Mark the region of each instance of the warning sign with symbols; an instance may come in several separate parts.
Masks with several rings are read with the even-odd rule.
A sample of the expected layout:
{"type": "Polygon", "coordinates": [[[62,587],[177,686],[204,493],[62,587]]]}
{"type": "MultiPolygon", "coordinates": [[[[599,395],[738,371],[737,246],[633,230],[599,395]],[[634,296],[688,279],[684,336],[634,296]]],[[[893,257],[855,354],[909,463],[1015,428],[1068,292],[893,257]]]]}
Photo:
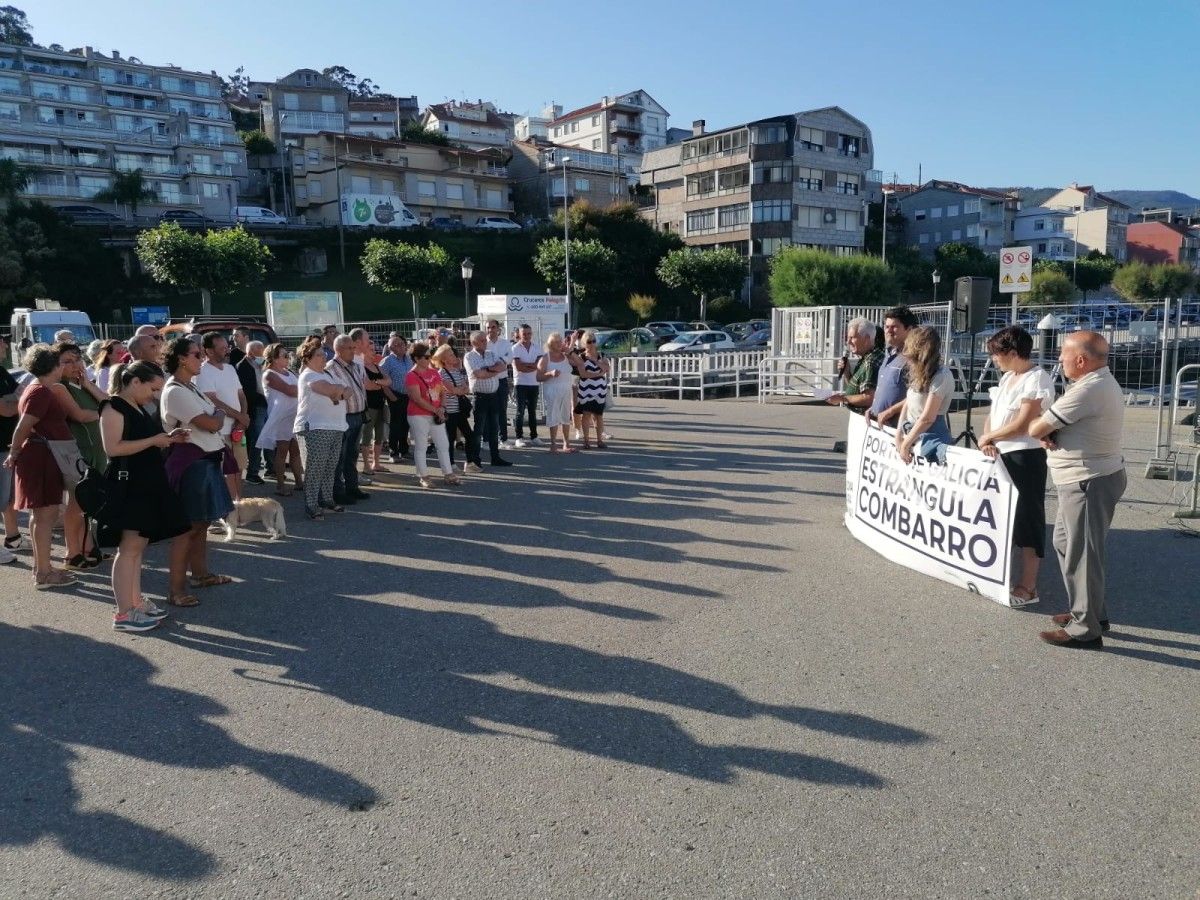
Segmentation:
{"type": "Polygon", "coordinates": [[[999,291],[1003,293],[1016,293],[1029,291],[1031,287],[1032,265],[1033,258],[1031,249],[1025,247],[1003,248],[1000,254],[1000,268],[999,291]]]}

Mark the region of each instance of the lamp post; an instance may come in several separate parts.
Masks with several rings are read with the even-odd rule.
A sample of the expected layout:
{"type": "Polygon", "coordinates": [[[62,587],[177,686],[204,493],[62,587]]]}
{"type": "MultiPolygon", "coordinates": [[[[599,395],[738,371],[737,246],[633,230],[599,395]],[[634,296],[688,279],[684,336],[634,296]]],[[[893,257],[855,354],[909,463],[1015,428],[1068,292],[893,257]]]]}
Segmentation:
{"type": "Polygon", "coordinates": [[[570,278],[569,223],[569,208],[567,180],[568,176],[567,165],[570,160],[570,156],[563,156],[562,160],[563,176],[563,191],[564,199],[563,203],[564,223],[564,255],[567,317],[567,327],[570,328],[572,323],[571,287],[570,278]]]}
{"type": "Polygon", "coordinates": [[[933,299],[933,303],[936,304],[937,300],[937,291],[941,278],[939,271],[936,269],[932,271],[933,299]]]}
{"type": "Polygon", "coordinates": [[[280,199],[284,217],[287,218],[288,214],[287,192],[285,170],[285,163],[286,143],[284,142],[282,128],[284,122],[287,118],[287,112],[280,111],[278,117],[279,126],[278,128],[281,184],[280,199]]]}
{"type": "Polygon", "coordinates": [[[888,196],[893,192],[886,189],[882,189],[882,229],[881,252],[881,261],[886,264],[887,242],[887,225],[888,203],[888,196]]]}
{"type": "Polygon", "coordinates": [[[469,257],[465,257],[461,263],[461,273],[464,284],[464,318],[471,316],[469,306],[469,284],[473,274],[473,262],[469,257]]]}

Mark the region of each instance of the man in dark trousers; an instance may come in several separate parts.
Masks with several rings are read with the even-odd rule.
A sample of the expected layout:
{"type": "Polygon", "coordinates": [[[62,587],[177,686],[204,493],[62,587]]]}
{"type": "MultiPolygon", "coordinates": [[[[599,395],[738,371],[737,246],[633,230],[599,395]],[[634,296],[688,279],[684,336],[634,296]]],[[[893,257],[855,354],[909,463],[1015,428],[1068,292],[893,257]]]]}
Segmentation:
{"type": "MultiPolygon", "coordinates": [[[[257,447],[257,441],[267,417],[267,403],[262,382],[263,344],[257,341],[248,341],[242,349],[242,358],[234,365],[247,402],[250,422],[245,431],[247,459],[246,483],[260,485],[265,482],[259,473],[264,461],[264,454],[257,447]]],[[[266,477],[273,477],[273,454],[266,454],[266,477]]]]}

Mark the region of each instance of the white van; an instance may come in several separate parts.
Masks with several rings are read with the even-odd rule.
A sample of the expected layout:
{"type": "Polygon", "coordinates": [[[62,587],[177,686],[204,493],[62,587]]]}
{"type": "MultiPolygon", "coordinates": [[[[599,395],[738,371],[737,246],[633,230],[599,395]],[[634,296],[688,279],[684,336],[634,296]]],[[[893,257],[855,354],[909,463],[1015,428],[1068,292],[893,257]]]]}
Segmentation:
{"type": "Polygon", "coordinates": [[[55,333],[62,330],[70,331],[79,345],[85,346],[97,337],[94,327],[86,312],[63,309],[56,301],[39,298],[36,302],[36,308],[14,307],[10,322],[13,348],[25,349],[35,343],[53,344],[55,333]]]}
{"type": "Polygon", "coordinates": [[[236,206],[234,212],[234,217],[237,222],[249,224],[285,226],[289,223],[286,218],[267,208],[255,206],[236,206]]]}

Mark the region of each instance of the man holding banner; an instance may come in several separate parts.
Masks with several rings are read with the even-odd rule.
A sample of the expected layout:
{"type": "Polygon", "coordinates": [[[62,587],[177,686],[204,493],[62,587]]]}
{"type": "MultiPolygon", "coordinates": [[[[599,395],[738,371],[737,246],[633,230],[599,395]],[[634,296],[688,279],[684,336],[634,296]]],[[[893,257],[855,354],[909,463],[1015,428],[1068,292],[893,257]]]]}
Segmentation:
{"type": "Polygon", "coordinates": [[[1104,554],[1106,538],[1116,507],[1127,485],[1121,445],[1124,411],[1121,389],[1107,366],[1109,344],[1099,333],[1081,330],[1066,337],[1059,354],[1063,372],[1073,383],[1063,396],[1029,427],[1030,436],[1040,439],[1048,451],[1047,464],[1058,494],[1058,511],[1053,540],[1064,581],[1071,612],[1052,617],[1057,628],[1040,632],[1040,639],[1050,644],[1068,648],[1101,649],[1103,632],[1109,629],[1105,592],[1104,554]]]}

